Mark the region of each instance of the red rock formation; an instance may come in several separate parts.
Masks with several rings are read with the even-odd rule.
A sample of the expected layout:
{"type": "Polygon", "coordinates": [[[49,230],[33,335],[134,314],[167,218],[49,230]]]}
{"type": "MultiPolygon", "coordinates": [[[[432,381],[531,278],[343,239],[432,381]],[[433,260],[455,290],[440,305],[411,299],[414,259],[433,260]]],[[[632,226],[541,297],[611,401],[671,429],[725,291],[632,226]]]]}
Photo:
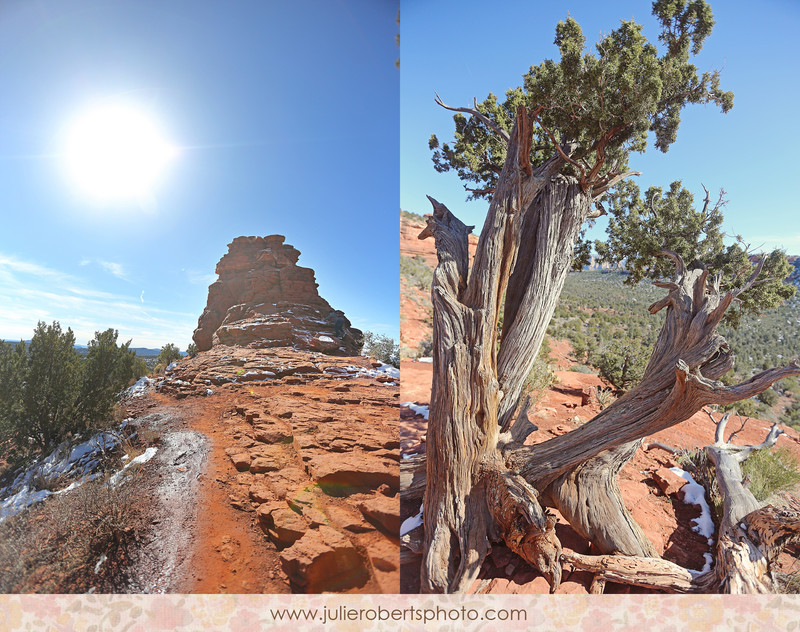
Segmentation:
{"type": "Polygon", "coordinates": [[[359,355],[363,340],[362,331],[351,327],[350,321],[342,314],[345,336],[341,338],[335,335],[335,317],[328,302],[319,295],[313,269],[296,266],[300,252],[291,245],[284,244],[285,238],[279,234],[263,237],[236,237],[228,247],[228,251],[217,264],[216,271],[220,278],[209,287],[209,295],[206,308],[200,317],[193,338],[199,351],[206,351],[216,345],[260,347],[276,347],[289,346],[299,349],[313,350],[332,355],[359,355]]]}

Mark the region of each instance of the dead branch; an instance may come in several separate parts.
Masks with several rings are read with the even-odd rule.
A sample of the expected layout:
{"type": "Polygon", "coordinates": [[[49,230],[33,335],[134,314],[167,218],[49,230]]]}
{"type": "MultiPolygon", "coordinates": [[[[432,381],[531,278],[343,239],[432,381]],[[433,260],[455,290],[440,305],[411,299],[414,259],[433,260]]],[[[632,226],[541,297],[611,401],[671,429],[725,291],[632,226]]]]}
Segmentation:
{"type": "Polygon", "coordinates": [[[466,108],[452,107],[444,104],[437,92],[435,94],[435,102],[445,109],[456,112],[466,113],[478,119],[493,131],[507,144],[510,142],[510,137],[508,133],[497,125],[477,109],[477,100],[474,98],[474,108],[466,108]]]}

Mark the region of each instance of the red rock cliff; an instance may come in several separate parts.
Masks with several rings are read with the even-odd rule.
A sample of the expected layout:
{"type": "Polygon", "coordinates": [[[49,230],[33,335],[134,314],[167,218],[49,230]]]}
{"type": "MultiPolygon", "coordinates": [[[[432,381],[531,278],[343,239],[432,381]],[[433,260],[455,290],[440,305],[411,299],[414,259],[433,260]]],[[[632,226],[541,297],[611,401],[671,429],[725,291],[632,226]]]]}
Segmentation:
{"type": "Polygon", "coordinates": [[[192,338],[201,352],[218,345],[260,347],[290,347],[319,351],[333,355],[359,355],[363,340],[362,332],[350,326],[350,321],[340,312],[334,313],[328,302],[319,295],[313,269],[296,266],[300,252],[292,246],[284,243],[285,236],[272,235],[264,237],[236,237],[228,247],[228,251],[217,264],[216,272],[220,278],[210,286],[207,304],[192,338]],[[343,319],[343,325],[337,337],[337,318],[343,319]]]}

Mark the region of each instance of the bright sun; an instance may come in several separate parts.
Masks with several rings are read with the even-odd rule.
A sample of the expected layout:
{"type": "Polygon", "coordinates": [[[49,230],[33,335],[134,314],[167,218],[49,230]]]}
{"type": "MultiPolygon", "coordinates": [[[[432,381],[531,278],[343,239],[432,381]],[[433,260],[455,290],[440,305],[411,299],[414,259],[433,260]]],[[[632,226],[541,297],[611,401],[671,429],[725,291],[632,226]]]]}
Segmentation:
{"type": "Polygon", "coordinates": [[[96,107],[86,110],[76,117],[67,128],[64,153],[66,170],[69,178],[84,194],[101,201],[117,201],[136,200],[151,196],[165,168],[177,154],[177,149],[166,141],[153,120],[133,106],[116,104],[96,107]]]}

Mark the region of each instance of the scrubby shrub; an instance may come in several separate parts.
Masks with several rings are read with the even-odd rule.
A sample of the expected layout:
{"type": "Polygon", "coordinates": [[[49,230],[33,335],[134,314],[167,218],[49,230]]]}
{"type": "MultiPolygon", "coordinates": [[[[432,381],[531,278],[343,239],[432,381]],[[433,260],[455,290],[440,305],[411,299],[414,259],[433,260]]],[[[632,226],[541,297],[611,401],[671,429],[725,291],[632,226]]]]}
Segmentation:
{"type": "Polygon", "coordinates": [[[83,593],[93,588],[98,592],[117,592],[129,590],[125,570],[131,560],[132,545],[141,526],[139,509],[141,502],[136,496],[135,487],[130,484],[114,487],[99,480],[85,483],[76,490],[55,496],[0,523],[0,593],[83,593]]]}
{"type": "Polygon", "coordinates": [[[58,321],[49,326],[40,321],[28,346],[23,342],[13,345],[0,342],[0,442],[6,445],[5,457],[25,456],[34,451],[47,451],[69,436],[100,425],[109,418],[120,393],[136,375],[137,367],[135,352],[129,348],[130,342],[117,346],[118,331],[112,329],[96,333],[83,359],[74,348],[75,338],[71,328],[63,332],[58,321]]]}
{"type": "Polygon", "coordinates": [[[779,397],[776,391],[771,388],[768,388],[759,395],[758,398],[762,403],[769,407],[773,406],[778,402],[779,397]]]}
{"type": "Polygon", "coordinates": [[[433,276],[433,270],[424,259],[418,255],[413,258],[402,255],[400,257],[400,275],[406,279],[408,285],[430,292],[433,276]]]}
{"type": "Polygon", "coordinates": [[[171,343],[163,346],[156,361],[156,367],[161,366],[166,367],[173,362],[180,360],[181,354],[177,346],[171,343]]]}
{"type": "Polygon", "coordinates": [[[786,448],[780,447],[773,450],[759,450],[750,455],[748,459],[743,462],[741,467],[743,475],[749,478],[749,490],[759,501],[765,501],[773,492],[792,487],[800,482],[800,472],[796,461],[791,453],[786,448]]]}
{"type": "Polygon", "coordinates": [[[614,394],[613,389],[610,388],[606,389],[597,387],[597,397],[599,405],[601,410],[603,410],[609,406],[614,402],[616,398],[614,394]]]}
{"type": "Polygon", "coordinates": [[[364,344],[362,350],[362,355],[370,356],[386,364],[391,364],[392,366],[399,367],[400,357],[399,345],[391,338],[387,336],[367,331],[364,334],[364,344]]]}
{"type": "Polygon", "coordinates": [[[649,358],[650,349],[645,346],[640,339],[623,335],[615,337],[598,351],[590,356],[591,361],[598,369],[601,375],[614,385],[618,389],[627,390],[633,387],[641,380],[649,358]]]}
{"type": "Polygon", "coordinates": [[[532,402],[536,402],[540,401],[544,394],[545,390],[551,386],[555,377],[555,373],[552,367],[552,360],[550,356],[551,349],[548,341],[546,338],[542,344],[539,353],[523,386],[523,392],[530,393],[532,402]]]}
{"type": "Polygon", "coordinates": [[[419,344],[418,349],[418,357],[432,357],[433,351],[433,342],[431,337],[422,340],[419,344]]]}

